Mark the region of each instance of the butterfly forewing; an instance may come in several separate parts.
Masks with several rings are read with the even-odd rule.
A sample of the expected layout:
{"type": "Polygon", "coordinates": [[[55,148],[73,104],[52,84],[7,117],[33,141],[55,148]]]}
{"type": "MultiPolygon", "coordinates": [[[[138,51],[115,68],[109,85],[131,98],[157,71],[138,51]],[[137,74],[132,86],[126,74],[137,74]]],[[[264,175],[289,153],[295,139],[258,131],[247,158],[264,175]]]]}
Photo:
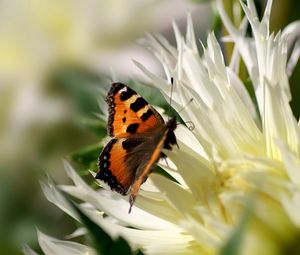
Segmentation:
{"type": "Polygon", "coordinates": [[[160,126],[164,125],[164,121],[157,111],[146,102],[141,96],[131,89],[125,85],[121,83],[113,83],[111,88],[107,96],[106,100],[109,106],[108,127],[108,132],[110,136],[115,137],[127,137],[133,134],[138,133],[144,133],[154,129],[160,126]]]}

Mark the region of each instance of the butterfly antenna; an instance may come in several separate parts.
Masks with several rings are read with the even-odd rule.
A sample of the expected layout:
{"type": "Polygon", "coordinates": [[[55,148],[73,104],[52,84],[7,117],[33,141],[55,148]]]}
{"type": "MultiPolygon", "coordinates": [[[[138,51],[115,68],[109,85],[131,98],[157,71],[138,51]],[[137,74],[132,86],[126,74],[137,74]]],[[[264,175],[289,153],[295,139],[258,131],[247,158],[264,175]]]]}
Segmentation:
{"type": "MultiPolygon", "coordinates": [[[[168,113],[168,117],[170,114],[171,109],[172,97],[173,93],[174,81],[173,77],[170,78],[171,84],[171,90],[169,104],[168,113]]],[[[169,116],[168,118],[170,118],[169,116]]]]}
{"type": "Polygon", "coordinates": [[[167,158],[164,158],[166,164],[169,169],[169,165],[167,159],[167,158]]]}
{"type": "MultiPolygon", "coordinates": [[[[184,122],[187,126],[190,131],[193,131],[195,127],[194,123],[191,121],[188,121],[184,122]],[[187,125],[188,124],[190,125],[187,125]]],[[[193,100],[193,98],[189,98],[191,99],[177,112],[179,113],[183,111],[193,100]]],[[[180,124],[182,123],[177,123],[180,124]]]]}
{"type": "Polygon", "coordinates": [[[173,77],[171,77],[171,88],[170,101],[169,103],[171,107],[172,97],[173,93],[174,81],[173,77]]]}
{"type": "Polygon", "coordinates": [[[183,111],[183,110],[195,99],[191,98],[190,99],[178,112],[179,113],[183,111]]]}

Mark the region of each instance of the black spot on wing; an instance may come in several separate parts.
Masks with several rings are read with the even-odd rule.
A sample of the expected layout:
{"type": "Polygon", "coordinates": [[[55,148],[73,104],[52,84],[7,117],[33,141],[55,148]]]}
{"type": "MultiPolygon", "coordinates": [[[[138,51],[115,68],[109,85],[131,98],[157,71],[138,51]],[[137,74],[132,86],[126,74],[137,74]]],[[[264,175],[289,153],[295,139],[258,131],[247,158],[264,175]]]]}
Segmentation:
{"type": "Polygon", "coordinates": [[[134,124],[131,124],[127,127],[126,132],[128,133],[132,133],[130,134],[135,133],[139,126],[140,125],[136,123],[132,123],[134,124]]]}
{"type": "Polygon", "coordinates": [[[154,115],[152,110],[150,109],[149,109],[144,113],[143,114],[141,117],[142,120],[145,121],[150,117],[153,115],[154,115]]]}
{"type": "Polygon", "coordinates": [[[138,97],[135,102],[134,102],[130,105],[130,109],[134,111],[134,112],[138,112],[139,110],[143,108],[147,105],[149,104],[141,97],[138,97]]]}
{"type": "Polygon", "coordinates": [[[122,142],[122,146],[124,150],[125,149],[128,152],[132,151],[132,150],[143,142],[143,140],[139,139],[126,139],[126,140],[122,142]]]}
{"type": "Polygon", "coordinates": [[[136,94],[136,92],[131,89],[128,87],[127,87],[126,91],[121,92],[120,96],[120,100],[122,101],[126,101],[128,99],[132,96],[136,94]]]}
{"type": "Polygon", "coordinates": [[[126,121],[126,117],[123,117],[122,120],[123,123],[127,122],[126,121]]]}

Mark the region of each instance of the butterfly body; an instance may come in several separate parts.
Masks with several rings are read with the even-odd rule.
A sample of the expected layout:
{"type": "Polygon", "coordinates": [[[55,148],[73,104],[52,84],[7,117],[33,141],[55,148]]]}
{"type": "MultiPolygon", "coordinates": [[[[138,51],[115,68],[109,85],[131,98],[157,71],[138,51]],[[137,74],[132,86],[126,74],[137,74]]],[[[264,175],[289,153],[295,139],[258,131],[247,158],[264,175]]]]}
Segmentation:
{"type": "Polygon", "coordinates": [[[162,152],[162,148],[171,149],[172,145],[177,144],[174,132],[177,125],[175,116],[166,123],[157,111],[151,106],[139,95],[134,91],[122,83],[113,83],[106,99],[109,107],[108,122],[108,133],[112,138],[109,143],[105,146],[99,157],[99,170],[95,178],[102,180],[109,185],[111,189],[125,196],[130,191],[130,211],[139,189],[143,182],[145,182],[148,176],[159,159],[166,156],[162,152]]]}

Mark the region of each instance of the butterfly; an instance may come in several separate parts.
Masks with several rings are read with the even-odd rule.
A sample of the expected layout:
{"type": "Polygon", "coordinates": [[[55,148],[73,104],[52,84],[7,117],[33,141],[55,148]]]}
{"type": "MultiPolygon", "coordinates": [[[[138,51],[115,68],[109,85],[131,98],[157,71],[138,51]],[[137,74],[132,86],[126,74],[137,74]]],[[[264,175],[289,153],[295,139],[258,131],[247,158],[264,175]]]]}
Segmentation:
{"type": "Polygon", "coordinates": [[[165,158],[166,156],[161,149],[171,149],[171,145],[177,144],[174,132],[177,126],[176,117],[172,118],[165,123],[161,115],[138,94],[133,90],[124,84],[120,83],[113,83],[107,95],[106,100],[108,107],[108,123],[107,127],[108,135],[112,138],[103,149],[99,157],[98,165],[99,169],[96,178],[101,180],[108,184],[111,189],[125,196],[130,192],[129,203],[130,203],[129,214],[131,211],[132,207],[141,185],[146,181],[149,175],[160,158],[165,158]]]}

